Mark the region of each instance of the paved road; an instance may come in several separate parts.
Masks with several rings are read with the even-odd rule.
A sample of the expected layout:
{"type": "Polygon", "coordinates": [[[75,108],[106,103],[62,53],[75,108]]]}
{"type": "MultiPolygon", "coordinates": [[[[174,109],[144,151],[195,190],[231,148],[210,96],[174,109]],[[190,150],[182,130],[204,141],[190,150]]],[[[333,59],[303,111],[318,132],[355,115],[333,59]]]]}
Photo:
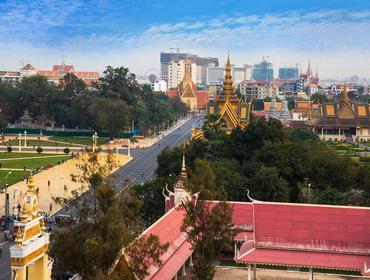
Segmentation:
{"type": "MultiPolygon", "coordinates": [[[[180,127],[175,129],[157,142],[156,144],[150,147],[138,149],[135,148],[131,149],[131,155],[134,159],[113,174],[116,187],[122,189],[126,178],[132,180],[134,184],[140,184],[154,177],[155,171],[157,167],[157,157],[164,148],[169,147],[174,147],[185,143],[191,135],[191,131],[192,127],[202,125],[202,118],[199,116],[195,116],[183,123],[180,127]]],[[[7,243],[1,246],[3,250],[2,254],[0,257],[0,280],[6,280],[10,279],[10,265],[9,248],[12,243],[7,243]]],[[[70,212],[63,208],[59,213],[65,214],[70,212]]],[[[121,153],[127,153],[127,150],[122,150],[121,153]]],[[[2,240],[2,236],[0,236],[0,240],[2,240]]]]}

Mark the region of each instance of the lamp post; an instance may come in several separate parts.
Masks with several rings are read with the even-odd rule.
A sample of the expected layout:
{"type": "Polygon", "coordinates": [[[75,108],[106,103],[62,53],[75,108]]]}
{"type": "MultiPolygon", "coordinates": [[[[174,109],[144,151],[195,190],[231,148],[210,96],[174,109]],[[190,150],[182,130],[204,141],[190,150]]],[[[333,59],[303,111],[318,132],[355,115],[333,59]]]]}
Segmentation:
{"type": "Polygon", "coordinates": [[[128,156],[130,157],[131,156],[130,153],[130,139],[128,139],[128,156]]]}
{"type": "Polygon", "coordinates": [[[8,216],[9,214],[9,194],[7,192],[8,185],[7,182],[8,176],[13,172],[9,171],[7,175],[5,176],[4,183],[4,187],[5,203],[5,215],[8,216]]]}
{"type": "Polygon", "coordinates": [[[27,147],[27,138],[26,140],[27,135],[27,131],[24,131],[24,147],[27,147]]]}
{"type": "Polygon", "coordinates": [[[309,199],[309,203],[311,203],[311,185],[312,184],[308,183],[308,191],[309,199]]]}
{"type": "Polygon", "coordinates": [[[20,132],[18,135],[18,150],[21,151],[21,145],[22,147],[21,143],[21,139],[22,135],[20,132]]]}

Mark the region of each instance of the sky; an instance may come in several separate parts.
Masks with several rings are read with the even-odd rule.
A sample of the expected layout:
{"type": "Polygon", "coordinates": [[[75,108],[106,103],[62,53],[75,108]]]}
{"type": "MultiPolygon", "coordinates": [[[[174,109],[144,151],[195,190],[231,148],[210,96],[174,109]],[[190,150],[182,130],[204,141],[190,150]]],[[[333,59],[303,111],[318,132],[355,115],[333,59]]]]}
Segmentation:
{"type": "Polygon", "coordinates": [[[370,78],[370,0],[208,0],[32,0],[0,0],[0,70],[16,70],[26,63],[30,63],[36,68],[46,70],[61,62],[63,56],[66,64],[73,64],[77,70],[92,70],[102,72],[107,65],[129,67],[130,71],[139,75],[159,69],[159,55],[161,51],[170,51],[170,48],[180,48],[180,52],[187,52],[205,56],[219,57],[221,64],[226,61],[228,50],[233,64],[238,65],[258,63],[264,57],[273,62],[275,67],[299,64],[305,69],[310,56],[313,69],[317,68],[321,77],[342,78],[354,75],[370,78]]]}

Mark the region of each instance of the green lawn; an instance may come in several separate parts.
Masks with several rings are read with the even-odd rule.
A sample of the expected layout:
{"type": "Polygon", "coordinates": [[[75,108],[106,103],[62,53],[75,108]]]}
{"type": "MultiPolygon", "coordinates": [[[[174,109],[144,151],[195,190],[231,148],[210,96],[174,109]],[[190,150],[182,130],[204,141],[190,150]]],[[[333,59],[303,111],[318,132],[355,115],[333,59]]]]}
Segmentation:
{"type": "Polygon", "coordinates": [[[38,153],[30,153],[14,152],[14,149],[13,152],[10,153],[6,152],[0,152],[0,160],[3,159],[19,158],[32,157],[39,157],[53,156],[56,154],[38,153]]]}
{"type": "MultiPolygon", "coordinates": [[[[17,171],[11,171],[12,173],[8,176],[7,181],[7,182],[9,186],[14,184],[24,179],[28,176],[29,176],[29,172],[17,171]]],[[[2,188],[4,186],[5,182],[4,183],[5,178],[9,171],[1,170],[0,171],[0,188],[2,188]]]]}
{"type": "MultiPolygon", "coordinates": [[[[71,137],[57,136],[56,136],[48,138],[51,140],[65,142],[73,144],[86,145],[92,145],[92,137],[71,137]]],[[[98,140],[98,145],[100,145],[108,143],[110,140],[110,138],[106,137],[99,137],[98,140]]]]}
{"type": "Polygon", "coordinates": [[[39,168],[43,166],[45,167],[49,164],[55,164],[59,161],[63,160],[68,159],[71,157],[67,155],[60,155],[62,156],[54,157],[50,157],[33,159],[13,160],[1,161],[0,159],[1,164],[1,168],[19,168],[24,169],[22,168],[26,167],[26,169],[39,168]]]}
{"type": "MultiPolygon", "coordinates": [[[[36,149],[39,146],[54,146],[74,146],[76,145],[68,144],[61,144],[54,142],[50,141],[38,140],[28,140],[27,142],[27,146],[29,147],[33,147],[33,145],[36,149]]],[[[7,144],[10,144],[15,149],[17,149],[19,142],[18,144],[18,140],[12,140],[7,142],[7,144]]],[[[24,141],[22,141],[22,146],[23,148],[24,141]]]]}

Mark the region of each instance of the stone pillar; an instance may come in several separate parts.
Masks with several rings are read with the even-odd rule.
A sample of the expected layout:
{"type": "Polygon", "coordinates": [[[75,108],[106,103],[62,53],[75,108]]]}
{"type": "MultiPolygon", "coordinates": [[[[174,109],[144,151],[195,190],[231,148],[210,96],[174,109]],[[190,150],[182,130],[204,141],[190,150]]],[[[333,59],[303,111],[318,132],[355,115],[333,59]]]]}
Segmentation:
{"type": "Polygon", "coordinates": [[[253,267],[253,280],[254,280],[258,279],[256,277],[256,264],[254,264],[253,267]]]}
{"type": "Polygon", "coordinates": [[[309,280],[314,280],[313,272],[313,268],[309,268],[309,280]]]}
{"type": "Polygon", "coordinates": [[[248,280],[252,280],[252,273],[251,264],[248,264],[248,280]]]}
{"type": "Polygon", "coordinates": [[[186,269],[185,262],[182,267],[182,276],[186,276],[186,269]]]}
{"type": "Polygon", "coordinates": [[[26,137],[27,135],[27,131],[24,131],[24,147],[27,147],[27,141],[26,137]]]}
{"type": "Polygon", "coordinates": [[[189,266],[192,267],[193,267],[193,258],[191,253],[189,260],[189,266]]]}
{"type": "Polygon", "coordinates": [[[322,140],[324,140],[324,133],[323,128],[321,128],[321,132],[322,140]]]}

